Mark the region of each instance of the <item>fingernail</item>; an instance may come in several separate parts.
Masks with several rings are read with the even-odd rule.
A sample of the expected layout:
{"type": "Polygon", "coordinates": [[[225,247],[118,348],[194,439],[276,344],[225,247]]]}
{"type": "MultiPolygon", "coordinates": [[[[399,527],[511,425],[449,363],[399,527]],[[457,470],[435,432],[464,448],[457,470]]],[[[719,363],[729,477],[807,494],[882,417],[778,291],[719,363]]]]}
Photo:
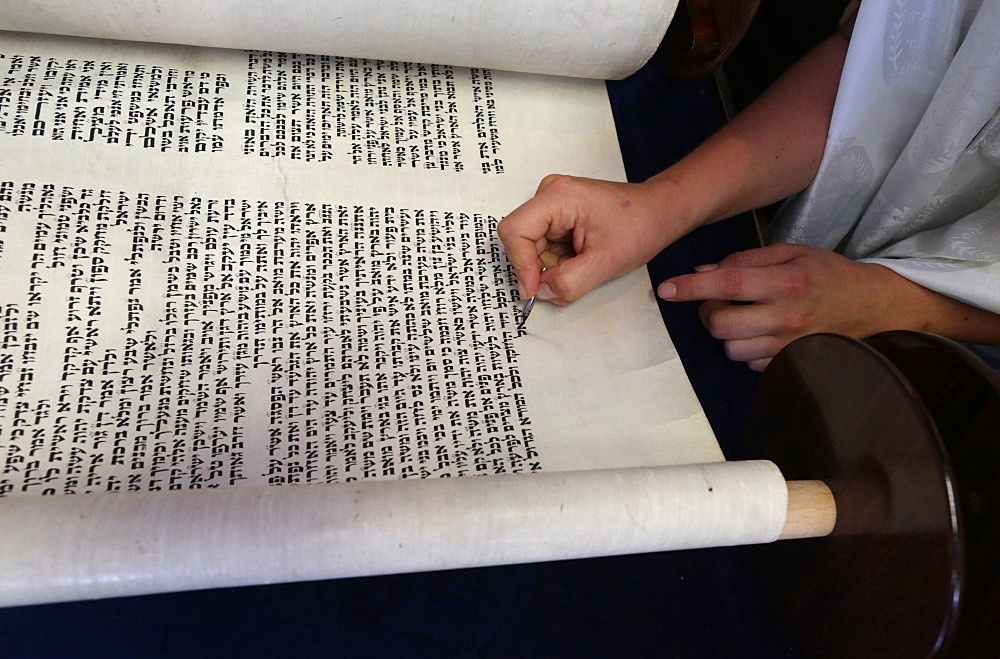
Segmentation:
{"type": "Polygon", "coordinates": [[[524,300],[527,299],[526,292],[521,282],[517,282],[517,287],[520,299],[524,300]]]}
{"type": "Polygon", "coordinates": [[[664,299],[669,299],[674,297],[677,293],[677,288],[675,284],[671,282],[663,282],[659,287],[658,292],[660,297],[664,299]]]}
{"type": "Polygon", "coordinates": [[[706,265],[695,266],[694,269],[697,272],[704,272],[714,270],[719,268],[719,264],[704,264],[706,265]]]}
{"type": "Polygon", "coordinates": [[[542,283],[539,287],[537,294],[538,297],[545,300],[553,300],[556,296],[550,287],[547,283],[542,283]]]}

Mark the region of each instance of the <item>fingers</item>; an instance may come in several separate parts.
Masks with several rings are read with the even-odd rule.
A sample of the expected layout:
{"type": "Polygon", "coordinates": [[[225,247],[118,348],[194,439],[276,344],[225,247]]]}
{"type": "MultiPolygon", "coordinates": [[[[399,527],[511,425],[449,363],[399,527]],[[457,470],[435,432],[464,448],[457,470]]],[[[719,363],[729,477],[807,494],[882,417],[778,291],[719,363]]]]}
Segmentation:
{"type": "Polygon", "coordinates": [[[781,285],[781,275],[773,269],[751,268],[725,268],[720,268],[674,277],[663,282],[658,288],[658,293],[663,299],[675,301],[709,300],[756,301],[772,299],[776,288],[781,285]]]}
{"type": "Polygon", "coordinates": [[[732,254],[718,263],[697,267],[695,273],[670,278],[659,285],[658,294],[665,299],[675,301],[707,300],[698,308],[701,320],[711,335],[723,341],[726,353],[731,359],[744,362],[756,370],[763,369],[777,352],[794,339],[818,331],[831,331],[840,327],[840,319],[852,301],[841,293],[854,278],[850,277],[853,263],[828,251],[805,245],[775,244],[765,247],[732,254]]]}
{"type": "Polygon", "coordinates": [[[776,243],[767,246],[733,253],[721,260],[717,266],[724,268],[740,268],[763,267],[786,263],[806,253],[814,250],[815,248],[808,246],[785,243],[776,243]]]}
{"type": "Polygon", "coordinates": [[[515,272],[523,297],[530,297],[535,294],[539,284],[539,276],[542,267],[539,263],[539,254],[545,250],[546,243],[544,239],[547,223],[542,230],[542,234],[538,235],[539,226],[529,206],[531,200],[500,221],[496,231],[504,246],[507,258],[515,272]]]}
{"type": "Polygon", "coordinates": [[[767,336],[761,336],[748,339],[725,341],[724,348],[726,356],[731,360],[745,362],[758,361],[771,358],[784,347],[783,343],[775,337],[767,336]]]}
{"type": "Polygon", "coordinates": [[[765,248],[735,254],[722,261],[716,266],[700,266],[695,273],[674,277],[659,284],[658,293],[663,299],[675,301],[708,300],[712,299],[744,302],[798,299],[810,289],[810,270],[800,267],[805,251],[816,249],[792,245],[783,245],[778,249],[772,250],[765,248]],[[765,265],[734,265],[745,261],[765,265]],[[766,263],[773,259],[774,263],[766,263]]]}
{"type": "Polygon", "coordinates": [[[709,300],[699,306],[699,317],[712,336],[723,341],[726,356],[732,360],[746,362],[751,369],[759,371],[763,370],[772,357],[791,341],[791,336],[785,332],[781,310],[769,304],[735,305],[725,301],[709,300]]]}
{"type": "Polygon", "coordinates": [[[661,213],[654,210],[653,197],[638,185],[555,175],[543,179],[534,198],[513,211],[499,223],[498,233],[521,286],[522,294],[561,303],[576,300],[605,282],[640,266],[662,249],[661,213]],[[542,267],[549,268],[544,276],[540,272],[542,267]]]}
{"type": "Polygon", "coordinates": [[[601,264],[602,258],[599,252],[593,251],[578,254],[570,258],[563,259],[554,267],[549,268],[544,275],[545,284],[539,291],[539,297],[562,305],[578,299],[609,280],[609,269],[601,264]]]}
{"type": "Polygon", "coordinates": [[[800,313],[781,305],[766,303],[742,305],[734,305],[727,301],[717,300],[703,302],[699,307],[699,316],[703,324],[712,336],[721,340],[742,339],[762,335],[784,336],[798,332],[801,324],[799,317],[800,313]]]}
{"type": "Polygon", "coordinates": [[[499,222],[497,232],[510,262],[520,283],[522,294],[528,297],[535,295],[539,287],[541,268],[555,265],[572,254],[572,238],[579,211],[572,197],[565,194],[558,188],[567,187],[559,183],[569,177],[550,175],[541,181],[535,196],[510,213],[499,222]]]}
{"type": "MultiPolygon", "coordinates": [[[[714,264],[707,264],[695,267],[694,271],[700,273],[731,269],[765,268],[771,266],[787,264],[802,256],[817,251],[811,246],[778,243],[759,248],[733,253],[714,264]]],[[[723,274],[717,273],[716,277],[725,278],[723,274]]]]}
{"type": "Polygon", "coordinates": [[[548,244],[545,249],[539,255],[538,260],[543,268],[553,268],[576,255],[571,245],[567,242],[548,244]]]}

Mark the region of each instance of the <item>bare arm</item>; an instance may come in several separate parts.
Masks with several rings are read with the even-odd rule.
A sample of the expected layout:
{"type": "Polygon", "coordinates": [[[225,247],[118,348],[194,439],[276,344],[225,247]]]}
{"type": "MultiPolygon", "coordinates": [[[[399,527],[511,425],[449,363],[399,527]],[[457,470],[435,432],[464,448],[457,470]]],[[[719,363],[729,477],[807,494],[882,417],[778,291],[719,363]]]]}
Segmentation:
{"type": "Polygon", "coordinates": [[[623,184],[561,176],[546,177],[535,197],[508,215],[500,224],[499,233],[525,293],[562,303],[578,298],[604,282],[642,265],[662,249],[695,228],[783,198],[806,187],[815,175],[822,153],[848,43],[846,36],[834,35],[815,48],[738,117],[679,163],[642,184],[623,184]],[[542,264],[550,268],[541,276],[542,264]]]}
{"type": "Polygon", "coordinates": [[[664,196],[685,192],[681,196],[688,208],[684,215],[690,229],[779,201],[807,187],[817,172],[823,152],[848,44],[844,36],[837,34],[821,43],[790,69],[750,106],[677,165],[650,179],[648,184],[657,187],[664,196]]]}

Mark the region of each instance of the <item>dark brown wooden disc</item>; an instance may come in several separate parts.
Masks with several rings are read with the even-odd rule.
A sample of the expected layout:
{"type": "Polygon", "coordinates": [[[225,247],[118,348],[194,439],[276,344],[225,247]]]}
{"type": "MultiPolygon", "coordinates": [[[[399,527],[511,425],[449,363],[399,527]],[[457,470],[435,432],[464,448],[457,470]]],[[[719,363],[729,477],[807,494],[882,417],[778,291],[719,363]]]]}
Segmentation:
{"type": "Polygon", "coordinates": [[[795,341],[772,360],[756,391],[748,431],[747,456],[774,460],[787,480],[820,479],[829,485],[837,502],[837,524],[831,537],[786,541],[758,548],[761,585],[799,652],[806,657],[927,657],[947,646],[955,627],[957,603],[965,582],[960,514],[955,505],[953,476],[932,417],[909,382],[887,358],[867,344],[840,336],[814,335],[795,341]]]}
{"type": "Polygon", "coordinates": [[[923,333],[898,331],[876,335],[866,341],[889,359],[907,378],[931,413],[943,442],[956,478],[956,495],[963,532],[966,577],[961,595],[957,626],[954,631],[949,654],[958,657],[987,657],[1000,655],[1000,376],[962,346],[943,338],[923,333]]]}

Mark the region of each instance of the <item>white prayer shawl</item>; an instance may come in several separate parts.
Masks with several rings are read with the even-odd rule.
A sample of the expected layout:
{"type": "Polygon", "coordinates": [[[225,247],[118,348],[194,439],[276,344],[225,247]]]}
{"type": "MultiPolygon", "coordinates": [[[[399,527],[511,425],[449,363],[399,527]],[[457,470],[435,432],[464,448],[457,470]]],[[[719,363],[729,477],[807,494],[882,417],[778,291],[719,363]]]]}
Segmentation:
{"type": "Polygon", "coordinates": [[[863,0],[854,30],[836,101],[823,160],[811,186],[785,204],[775,223],[774,240],[809,244],[837,251],[852,259],[878,263],[923,286],[975,306],[1000,313],[1000,0],[863,0]]]}

